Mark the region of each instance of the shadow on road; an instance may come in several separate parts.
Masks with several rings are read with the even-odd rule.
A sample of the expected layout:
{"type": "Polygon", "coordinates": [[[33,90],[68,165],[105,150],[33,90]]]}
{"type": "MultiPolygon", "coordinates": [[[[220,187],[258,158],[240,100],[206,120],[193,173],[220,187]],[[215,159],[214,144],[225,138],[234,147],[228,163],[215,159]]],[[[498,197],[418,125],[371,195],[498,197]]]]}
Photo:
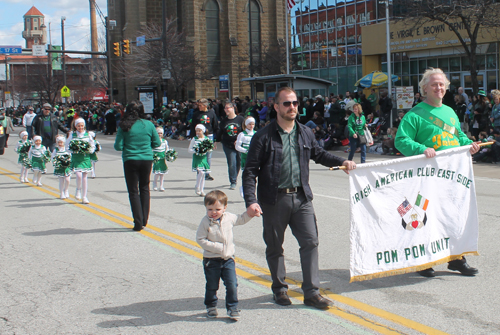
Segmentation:
{"type": "MultiPolygon", "coordinates": [[[[92,313],[97,314],[101,314],[120,317],[119,319],[106,321],[97,324],[98,327],[104,328],[152,326],[177,322],[211,322],[234,323],[226,316],[225,303],[221,298],[218,303],[219,313],[219,318],[208,319],[204,309],[200,313],[200,308],[204,308],[203,302],[203,297],[193,297],[191,298],[154,301],[136,303],[124,306],[102,308],[93,310],[92,313]],[[134,317],[125,319],[126,316],[134,317]]],[[[272,303],[270,294],[258,297],[244,300],[240,300],[239,306],[243,311],[253,309],[278,309],[287,308],[272,303]]]]}
{"type": "Polygon", "coordinates": [[[126,228],[112,228],[92,229],[86,230],[82,229],[66,228],[61,228],[59,229],[55,229],[44,231],[31,232],[23,233],[23,235],[30,236],[39,236],[62,235],[73,235],[86,234],[98,233],[121,232],[130,232],[133,230],[126,228]]]}

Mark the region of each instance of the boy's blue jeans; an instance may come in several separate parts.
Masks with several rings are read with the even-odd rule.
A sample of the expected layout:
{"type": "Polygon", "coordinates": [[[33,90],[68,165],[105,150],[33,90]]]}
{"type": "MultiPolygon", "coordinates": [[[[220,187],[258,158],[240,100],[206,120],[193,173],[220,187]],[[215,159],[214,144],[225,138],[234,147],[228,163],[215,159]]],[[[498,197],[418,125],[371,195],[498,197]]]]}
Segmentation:
{"type": "Polygon", "coordinates": [[[235,269],[235,264],[234,259],[231,258],[227,260],[220,258],[204,258],[203,261],[204,271],[206,279],[206,290],[204,303],[207,308],[212,307],[216,307],[218,302],[217,293],[219,286],[220,279],[222,279],[226,288],[226,309],[236,309],[238,304],[237,291],[237,279],[235,269]]]}

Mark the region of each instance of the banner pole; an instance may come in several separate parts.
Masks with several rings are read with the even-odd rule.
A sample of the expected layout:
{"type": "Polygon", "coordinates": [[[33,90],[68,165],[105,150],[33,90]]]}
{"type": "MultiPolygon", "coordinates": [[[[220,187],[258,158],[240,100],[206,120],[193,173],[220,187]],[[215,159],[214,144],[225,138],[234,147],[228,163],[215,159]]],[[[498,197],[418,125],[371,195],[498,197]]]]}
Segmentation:
{"type": "MultiPolygon", "coordinates": [[[[332,167],[328,169],[332,171],[341,170],[346,170],[346,167],[344,166],[335,166],[337,167],[332,167]]],[[[495,142],[491,141],[493,142],[489,142],[479,143],[479,145],[480,147],[485,146],[491,145],[495,143],[495,142]]]]}

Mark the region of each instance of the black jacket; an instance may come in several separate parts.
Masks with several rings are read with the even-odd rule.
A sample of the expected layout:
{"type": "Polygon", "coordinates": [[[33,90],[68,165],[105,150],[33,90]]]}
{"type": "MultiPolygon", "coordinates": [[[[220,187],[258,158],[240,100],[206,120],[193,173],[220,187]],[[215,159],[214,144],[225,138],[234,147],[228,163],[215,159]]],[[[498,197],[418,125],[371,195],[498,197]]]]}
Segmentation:
{"type": "Polygon", "coordinates": [[[60,130],[67,134],[68,129],[61,124],[56,116],[55,117],[51,112],[50,117],[51,133],[50,139],[45,137],[44,128],[43,115],[37,115],[33,120],[32,125],[34,134],[40,136],[44,139],[49,140],[53,143],[55,143],[56,138],[58,134],[58,130],[60,130]]]}
{"type": "MultiPolygon", "coordinates": [[[[257,195],[258,201],[274,205],[277,200],[278,189],[282,159],[282,149],[283,147],[276,120],[274,120],[267,126],[258,131],[253,137],[251,142],[243,175],[243,185],[245,201],[247,207],[257,202],[255,195],[256,182],[258,179],[257,195]]],[[[329,153],[319,146],[311,129],[297,122],[296,122],[298,134],[299,154],[299,162],[301,173],[301,183],[306,196],[310,202],[313,198],[312,190],[309,185],[309,160],[312,159],[317,163],[329,167],[341,165],[345,159],[329,153]]]]}

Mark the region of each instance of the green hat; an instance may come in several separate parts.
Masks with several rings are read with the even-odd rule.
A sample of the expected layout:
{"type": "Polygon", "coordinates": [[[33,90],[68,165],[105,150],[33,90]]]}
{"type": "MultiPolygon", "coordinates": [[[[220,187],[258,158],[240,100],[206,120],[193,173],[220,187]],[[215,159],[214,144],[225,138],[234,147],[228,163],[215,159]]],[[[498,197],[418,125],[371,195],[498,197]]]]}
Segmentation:
{"type": "Polygon", "coordinates": [[[479,90],[478,93],[479,96],[483,96],[486,97],[486,94],[484,90],[479,90]]]}

